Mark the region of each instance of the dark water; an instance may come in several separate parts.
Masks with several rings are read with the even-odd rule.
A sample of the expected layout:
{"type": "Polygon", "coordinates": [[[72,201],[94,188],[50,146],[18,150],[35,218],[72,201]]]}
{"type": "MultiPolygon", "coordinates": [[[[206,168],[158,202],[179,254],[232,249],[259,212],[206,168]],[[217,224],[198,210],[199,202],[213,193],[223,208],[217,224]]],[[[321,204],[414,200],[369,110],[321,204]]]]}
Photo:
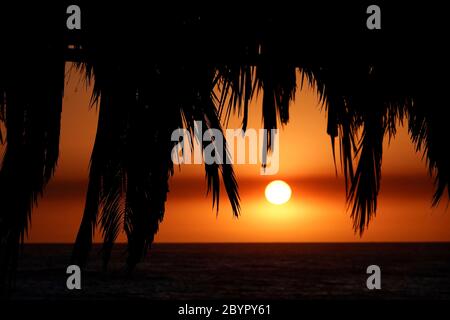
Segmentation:
{"type": "Polygon", "coordinates": [[[87,271],[82,274],[82,290],[67,291],[65,269],[69,263],[71,245],[26,245],[21,258],[15,295],[15,299],[106,299],[129,298],[162,299],[352,299],[413,299],[417,298],[436,299],[450,299],[450,244],[423,244],[156,244],[147,258],[130,277],[124,270],[125,246],[116,246],[108,273],[101,272],[101,263],[97,247],[92,254],[87,271]],[[366,267],[373,264],[380,265],[382,290],[369,291],[366,287],[366,267]]]}

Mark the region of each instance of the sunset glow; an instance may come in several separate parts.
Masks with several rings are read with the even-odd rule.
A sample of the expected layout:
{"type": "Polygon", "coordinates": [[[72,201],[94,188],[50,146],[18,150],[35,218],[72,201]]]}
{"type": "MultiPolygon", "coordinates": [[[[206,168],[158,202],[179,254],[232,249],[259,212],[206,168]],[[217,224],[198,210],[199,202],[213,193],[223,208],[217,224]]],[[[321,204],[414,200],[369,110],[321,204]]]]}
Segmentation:
{"type": "MultiPolygon", "coordinates": [[[[383,161],[383,176],[377,216],[362,238],[354,234],[349,214],[346,210],[344,181],[340,171],[336,177],[329,137],[326,133],[326,119],[314,90],[306,86],[298,93],[298,97],[291,109],[289,125],[280,130],[280,168],[277,178],[287,182],[293,192],[290,200],[282,205],[272,205],[265,197],[265,189],[274,177],[260,175],[261,164],[243,164],[234,166],[238,182],[242,204],[241,215],[237,219],[233,217],[225,192],[221,192],[219,214],[211,206],[211,197],[206,195],[203,165],[187,165],[175,166],[174,176],[170,179],[170,191],[166,205],[166,213],[156,238],[156,242],[302,242],[419,241],[450,241],[448,228],[450,217],[445,201],[437,208],[430,207],[433,190],[433,180],[427,176],[426,166],[410,141],[407,128],[399,127],[396,137],[389,145],[386,140],[383,161]]],[[[45,190],[43,199],[36,209],[28,242],[73,242],[83,213],[87,184],[89,159],[95,137],[97,115],[96,108],[88,108],[92,87],[84,87],[78,73],[72,72],[65,89],[62,119],[61,152],[55,177],[45,190]]],[[[249,128],[261,129],[260,97],[251,104],[253,112],[249,118],[249,128]]],[[[227,128],[240,128],[241,120],[232,116],[227,128]]],[[[101,235],[97,232],[93,241],[102,242],[101,235]]],[[[118,242],[126,241],[125,233],[120,233],[118,242]]]]}

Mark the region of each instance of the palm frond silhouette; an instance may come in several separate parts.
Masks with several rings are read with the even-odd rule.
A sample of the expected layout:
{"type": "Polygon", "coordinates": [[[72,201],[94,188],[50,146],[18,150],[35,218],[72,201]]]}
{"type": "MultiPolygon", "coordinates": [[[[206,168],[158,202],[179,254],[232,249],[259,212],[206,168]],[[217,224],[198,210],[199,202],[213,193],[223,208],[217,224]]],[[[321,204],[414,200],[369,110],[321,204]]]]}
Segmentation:
{"type": "MultiPolygon", "coordinates": [[[[375,214],[380,183],[384,139],[394,137],[398,123],[407,122],[411,139],[427,161],[430,174],[436,178],[436,190],[431,204],[436,205],[446,192],[450,198],[449,179],[448,132],[445,107],[445,83],[433,80],[443,69],[444,53],[421,68],[403,53],[394,53],[404,43],[387,42],[393,49],[387,59],[379,49],[358,60],[358,46],[345,43],[336,35],[352,30],[359,8],[333,7],[312,16],[310,11],[298,13],[268,10],[258,16],[244,9],[240,11],[226,10],[213,16],[181,10],[149,13],[135,8],[101,7],[83,2],[83,31],[69,35],[64,25],[65,3],[48,7],[36,6],[18,20],[18,8],[8,10],[0,29],[5,30],[16,19],[13,29],[21,35],[9,34],[4,43],[6,48],[15,48],[0,59],[0,120],[5,129],[0,138],[6,149],[0,168],[0,270],[2,290],[7,292],[14,278],[20,244],[27,233],[32,211],[54,172],[58,157],[60,121],[64,83],[64,63],[73,52],[67,50],[67,44],[76,44],[77,66],[94,85],[93,102],[98,105],[99,119],[90,165],[89,182],[84,212],[71,259],[82,267],[86,264],[96,228],[100,228],[103,236],[103,258],[105,269],[119,231],[124,230],[128,240],[127,264],[130,270],[141,260],[151,245],[163,218],[169,180],[173,169],[171,132],[183,126],[194,132],[194,121],[201,120],[203,129],[222,128],[221,120],[226,122],[233,112],[242,117],[242,127],[246,130],[251,99],[261,92],[264,128],[269,129],[288,123],[290,106],[295,97],[296,88],[307,83],[316,90],[325,108],[333,155],[338,141],[340,163],[345,180],[348,204],[355,231],[362,234],[375,214]],[[334,10],[348,13],[350,18],[332,33],[325,36],[319,28],[312,34],[305,34],[302,46],[294,45],[291,36],[313,24],[337,22],[334,10]],[[211,41],[211,30],[222,37],[217,41],[211,41]],[[30,27],[34,22],[42,25],[38,31],[30,27]],[[341,54],[329,50],[340,50],[340,45],[346,45],[341,54]],[[117,22],[119,15],[127,24],[117,22]],[[225,22],[234,21],[234,29],[225,22]],[[297,71],[302,82],[297,83],[297,71]]],[[[235,216],[240,212],[238,187],[231,165],[205,165],[207,190],[212,193],[213,205],[219,206],[220,175],[235,216]]],[[[366,34],[362,41],[380,41],[366,34]]],[[[215,150],[224,154],[228,150],[215,150]]]]}

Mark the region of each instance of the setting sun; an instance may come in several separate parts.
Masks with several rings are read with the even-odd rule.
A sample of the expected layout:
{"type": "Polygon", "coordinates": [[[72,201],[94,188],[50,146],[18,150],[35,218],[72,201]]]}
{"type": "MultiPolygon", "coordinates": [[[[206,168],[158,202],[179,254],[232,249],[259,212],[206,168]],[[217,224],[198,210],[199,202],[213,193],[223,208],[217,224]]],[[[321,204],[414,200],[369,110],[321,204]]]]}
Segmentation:
{"type": "Polygon", "coordinates": [[[281,180],[275,180],[268,184],[265,190],[265,194],[266,198],[269,202],[273,204],[280,205],[286,203],[290,199],[292,192],[290,186],[285,182],[281,180]]]}

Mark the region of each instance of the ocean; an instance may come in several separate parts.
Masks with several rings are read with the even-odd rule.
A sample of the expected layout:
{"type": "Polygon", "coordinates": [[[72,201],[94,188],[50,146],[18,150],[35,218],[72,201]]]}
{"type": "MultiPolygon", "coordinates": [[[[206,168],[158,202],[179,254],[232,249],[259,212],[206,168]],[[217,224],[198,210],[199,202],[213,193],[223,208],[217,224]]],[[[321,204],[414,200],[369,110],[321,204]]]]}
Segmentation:
{"type": "Polygon", "coordinates": [[[66,285],[66,269],[69,264],[72,246],[64,244],[26,244],[19,260],[19,267],[13,299],[39,300],[48,299],[53,300],[66,299],[83,300],[137,299],[166,300],[225,299],[252,299],[273,300],[313,299],[450,299],[450,243],[263,243],[253,244],[241,243],[229,244],[154,244],[145,261],[130,275],[125,272],[126,245],[116,245],[107,272],[102,271],[98,244],[93,248],[88,266],[81,274],[82,290],[67,290],[66,285]],[[367,290],[366,281],[369,276],[366,272],[368,265],[378,265],[381,270],[381,290],[367,290]]]}

